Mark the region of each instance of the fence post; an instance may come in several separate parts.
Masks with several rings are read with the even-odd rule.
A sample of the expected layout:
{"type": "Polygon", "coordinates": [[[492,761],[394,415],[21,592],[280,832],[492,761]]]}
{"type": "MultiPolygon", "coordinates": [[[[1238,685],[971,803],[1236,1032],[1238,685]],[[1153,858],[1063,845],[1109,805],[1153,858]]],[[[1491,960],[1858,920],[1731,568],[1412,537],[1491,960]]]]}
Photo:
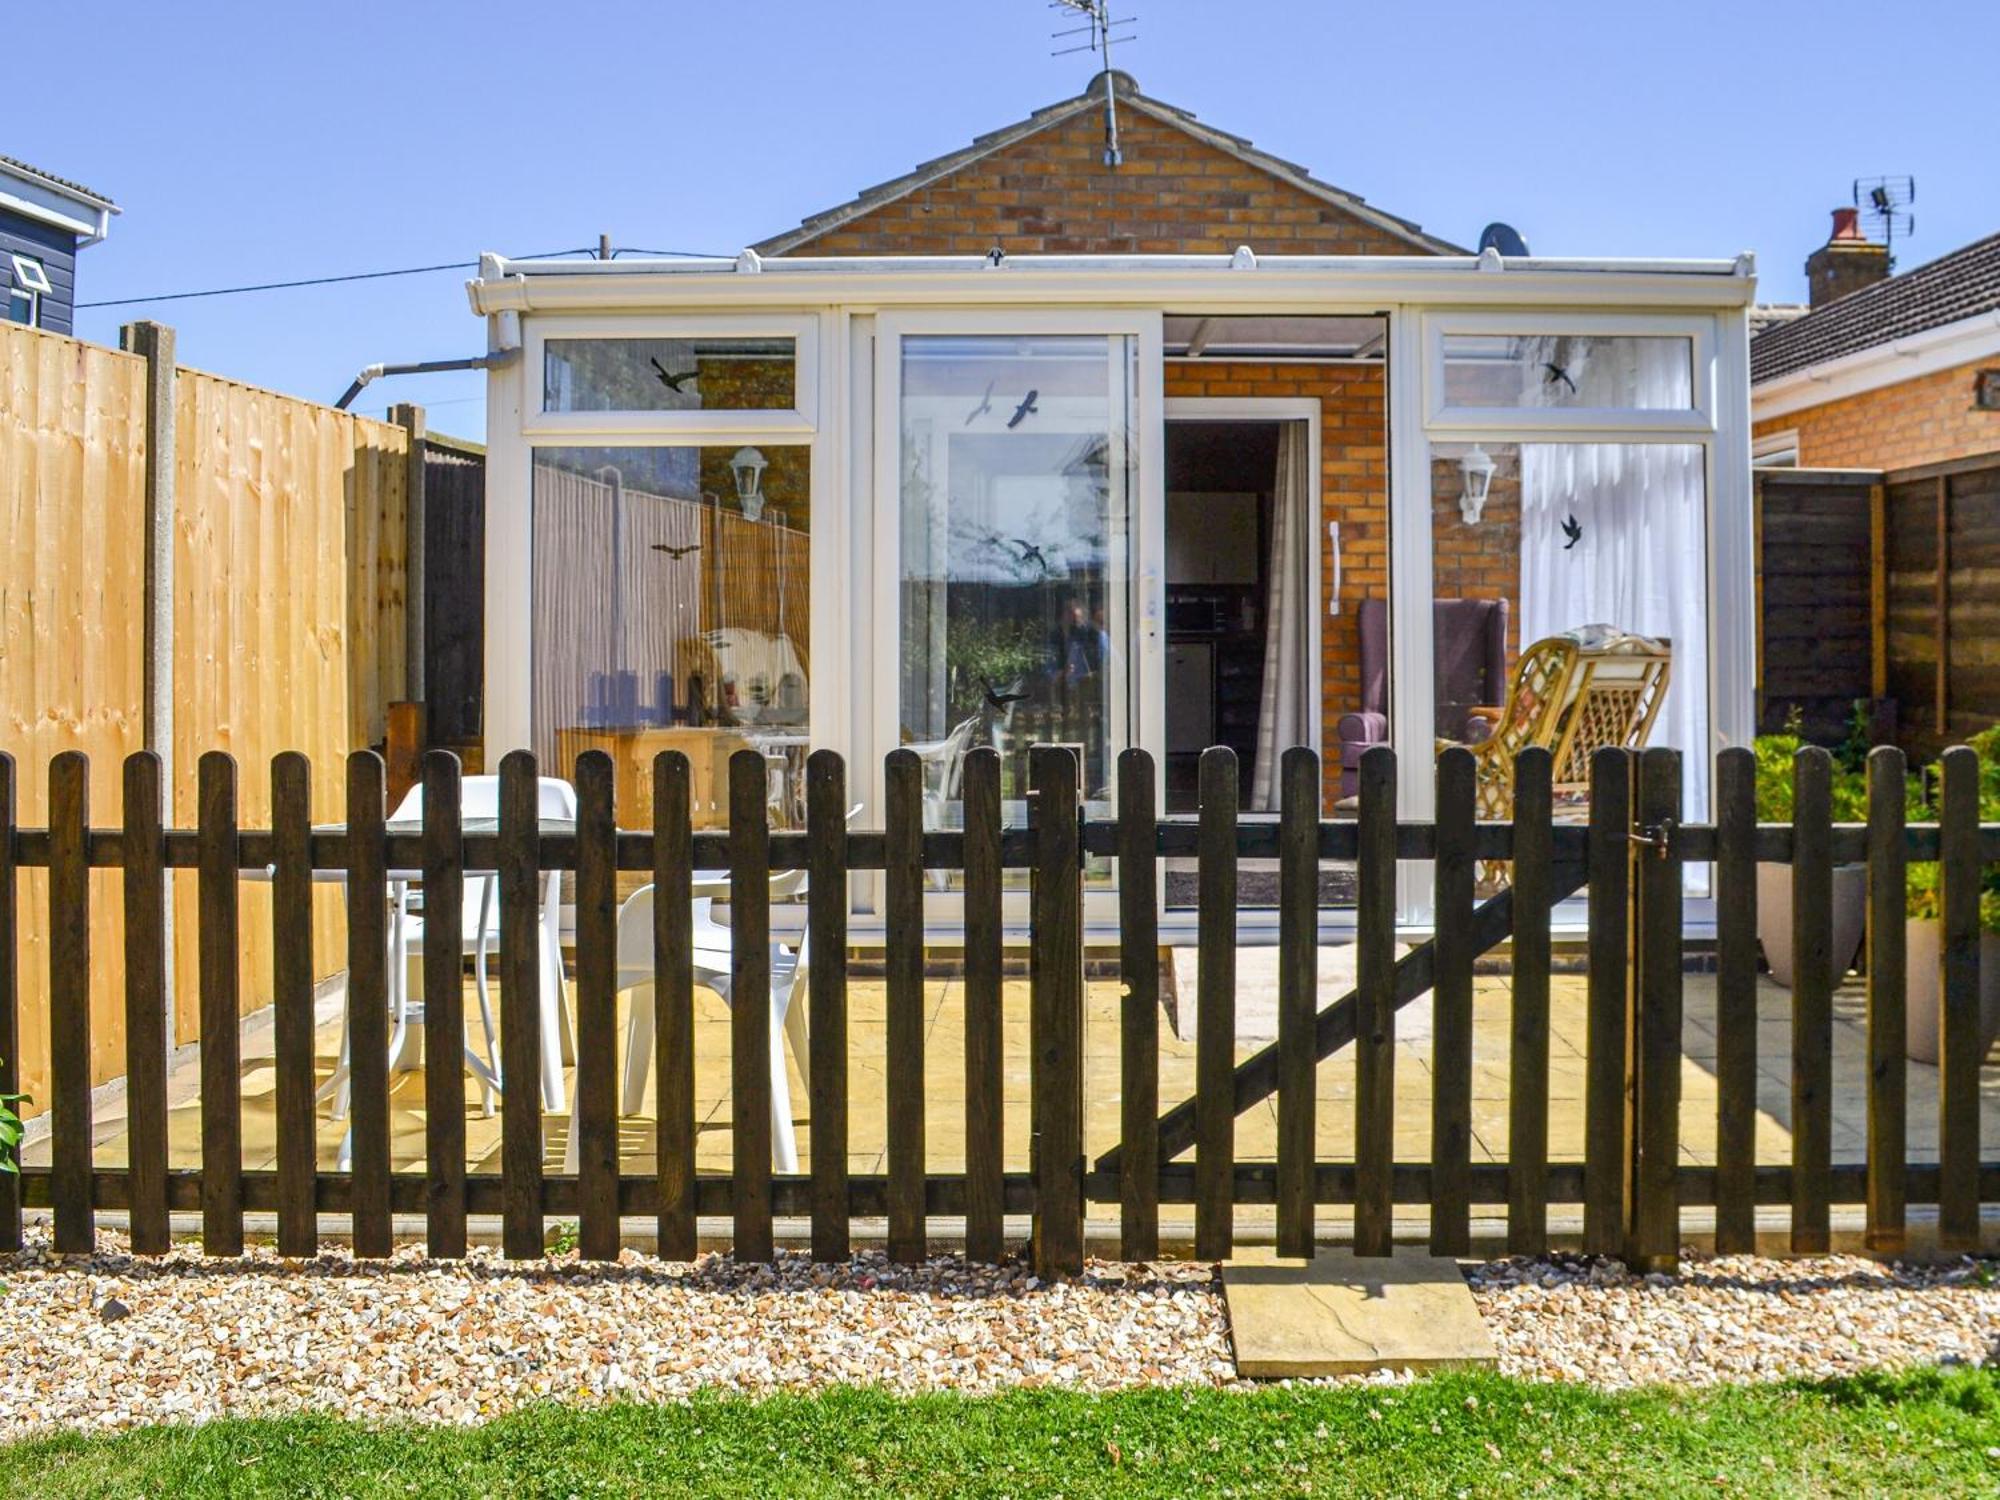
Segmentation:
{"type": "Polygon", "coordinates": [[[423,406],[398,402],[387,410],[388,423],[402,427],[407,435],[404,557],[405,561],[405,674],[404,699],[419,704],[427,702],[426,581],[426,415],[423,406]]]}
{"type": "Polygon", "coordinates": [[[1678,1165],[1682,1011],[1682,861],[1676,827],[1681,801],[1681,762],[1677,750],[1656,746],[1640,754],[1634,880],[1637,893],[1636,970],[1632,987],[1636,1009],[1630,1028],[1634,1054],[1633,1204],[1626,1260],[1640,1271],[1672,1271],[1677,1267],[1679,1243],[1678,1165]]]}
{"type": "Polygon", "coordinates": [[[1906,772],[1903,752],[1891,744],[1873,748],[1868,756],[1868,917],[1867,924],[1868,1018],[1867,1203],[1866,1244],[1877,1252],[1899,1253],[1906,1247],[1907,1161],[1907,923],[1906,772]]]}
{"type": "Polygon", "coordinates": [[[55,1250],[59,1253],[91,1253],[94,1246],[90,1009],[91,922],[88,859],[88,757],[75,750],[60,753],[49,763],[48,828],[48,925],[52,1188],[55,1250]]]}
{"type": "Polygon", "coordinates": [[[1939,1184],[1938,1225],[1939,1248],[1950,1253],[1975,1250],[1979,1244],[1980,1072],[1983,1059],[1980,992],[1980,897],[1984,872],[1980,854],[1979,804],[1981,768],[1977,752],[1969,746],[1953,746],[1943,754],[1939,812],[1940,942],[1938,1017],[1939,1106],[1938,1137],[1939,1184]]]}
{"type": "Polygon", "coordinates": [[[1588,844],[1588,939],[1584,1247],[1587,1253],[1618,1254],[1625,1245],[1631,1217],[1631,1082],[1631,1014],[1633,1006],[1632,793],[1635,765],[1628,748],[1600,746],[1592,757],[1588,844]]]}
{"type": "Polygon", "coordinates": [[[1310,1258],[1313,1254],[1316,1186],[1315,1043],[1319,823],[1321,788],[1320,758],[1308,747],[1293,746],[1281,756],[1279,1016],[1278,1029],[1277,1248],[1280,1255],[1310,1258]]]}
{"type": "Polygon", "coordinates": [[[1083,1264],[1082,937],[1082,866],[1077,814],[1079,769],[1075,754],[1064,746],[1036,745],[1030,751],[1035,864],[1031,908],[1031,944],[1035,957],[1031,986],[1032,1169],[1035,1191],[1032,1261],[1038,1276],[1079,1273],[1083,1264]]]}
{"type": "MultiPolygon", "coordinates": [[[[161,784],[165,789],[165,822],[171,827],[177,778],[174,754],[174,577],[177,459],[177,382],[175,329],[147,319],[121,325],[119,347],[146,362],[145,451],[143,474],[144,573],[142,699],[142,746],[159,755],[161,784]]],[[[163,994],[174,996],[174,901],[171,881],[162,893],[163,994]]]]}
{"type": "MultiPolygon", "coordinates": [[[[16,803],[16,763],[11,755],[0,749],[0,1093],[12,1094],[20,1089],[18,994],[18,885],[15,817],[16,803]]],[[[17,1251],[21,1244],[21,1180],[18,1173],[0,1173],[0,1251],[17,1251]]]]}
{"type": "Polygon", "coordinates": [[[1361,1256],[1388,1256],[1393,1248],[1394,1089],[1395,998],[1396,756],[1384,745],[1364,751],[1360,767],[1357,864],[1357,994],[1356,1031],[1354,1252],[1361,1256]]]}
{"type": "Polygon", "coordinates": [[[578,802],[575,891],[576,975],[574,1018],[577,1058],[570,1129],[576,1141],[578,1215],[581,1255],[590,1260],[616,1260],[619,1250],[619,1171],[616,1015],[617,963],[617,869],[614,768],[608,753],[593,749],[579,755],[574,771],[578,802]]]}
{"type": "Polygon", "coordinates": [[[1236,968],[1238,763],[1232,749],[1216,746],[1203,751],[1199,761],[1198,910],[1195,1128],[1195,1233],[1197,1258],[1222,1259],[1230,1255],[1233,1243],[1234,1075],[1236,968]]]}
{"type": "Polygon", "coordinates": [[[1794,813],[1792,865],[1794,981],[1792,999],[1792,1123],[1791,1250],[1796,1254],[1823,1253],[1828,1249],[1832,1118],[1832,992],[1835,979],[1831,937],[1832,867],[1831,824],[1832,761],[1824,747],[1806,746],[1794,758],[1794,813]]]}
{"type": "Polygon", "coordinates": [[[887,1250],[891,1261],[919,1264],[926,1255],[925,1124],[924,873],[922,867],[923,769],[917,754],[900,747],[885,759],[884,862],[886,1100],[887,1250]]]}
{"type": "Polygon", "coordinates": [[[167,993],[164,987],[164,945],[161,922],[166,909],[162,793],[159,756],[142,749],[127,757],[124,767],[124,853],[125,991],[129,1211],[132,1248],[139,1254],[164,1254],[171,1246],[168,1204],[167,993]]]}

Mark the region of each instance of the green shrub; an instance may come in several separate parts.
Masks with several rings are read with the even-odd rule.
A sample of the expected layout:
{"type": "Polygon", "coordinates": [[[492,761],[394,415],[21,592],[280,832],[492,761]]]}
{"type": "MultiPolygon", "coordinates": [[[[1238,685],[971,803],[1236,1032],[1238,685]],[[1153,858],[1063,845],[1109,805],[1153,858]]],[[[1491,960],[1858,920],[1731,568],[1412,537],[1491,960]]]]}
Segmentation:
{"type": "MultiPolygon", "coordinates": [[[[1756,816],[1760,823],[1791,823],[1794,812],[1794,760],[1804,744],[1801,713],[1795,705],[1788,713],[1782,732],[1758,736],[1752,745],[1755,757],[1756,816]]],[[[1847,738],[1834,756],[1832,784],[1832,816],[1835,823],[1866,822],[1867,812],[1867,725],[1859,704],[1847,738]]]]}
{"type": "MultiPolygon", "coordinates": [[[[1995,725],[1967,741],[1979,756],[1978,803],[1980,823],[2000,823],[2000,725],[1995,725]]],[[[1906,884],[1906,912],[1914,920],[1939,920],[1941,891],[1940,866],[1931,862],[1910,864],[1906,884]]],[[[1938,816],[1938,788],[1920,773],[1911,774],[1905,806],[1910,822],[1935,822],[1938,816]]],[[[1980,923],[1983,932],[2000,934],[2000,867],[1988,866],[1983,871],[1980,899],[1980,923]]]]}

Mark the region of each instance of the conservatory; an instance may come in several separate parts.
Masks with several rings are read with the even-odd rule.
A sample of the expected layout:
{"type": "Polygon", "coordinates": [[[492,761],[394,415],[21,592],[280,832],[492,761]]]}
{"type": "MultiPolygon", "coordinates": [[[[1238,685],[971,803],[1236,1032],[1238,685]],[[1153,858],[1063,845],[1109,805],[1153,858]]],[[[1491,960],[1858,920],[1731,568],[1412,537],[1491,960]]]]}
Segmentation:
{"type": "MultiPolygon", "coordinates": [[[[612,754],[622,823],[648,822],[652,756],[676,748],[691,756],[697,825],[724,822],[723,767],[737,749],[765,756],[775,824],[800,820],[806,752],[830,746],[847,756],[853,799],[878,806],[884,754],[907,744],[924,759],[927,819],[951,827],[962,758],[977,744],[999,750],[1009,815],[1020,816],[1030,744],[1074,746],[1089,801],[1109,810],[1119,750],[1140,745],[1156,758],[1167,813],[1193,811],[1198,753],[1215,743],[1237,750],[1244,809],[1274,809],[1277,755],[1295,743],[1321,751],[1327,815],[1346,810],[1361,751],[1384,742],[1402,751],[1401,813],[1428,815],[1431,778],[1409,771],[1441,743],[1476,743],[1554,694],[1618,690],[1613,737],[1686,750],[1685,817],[1705,815],[1713,752],[1751,737],[1755,641],[1746,328],[1752,263],[1479,257],[1261,257],[1229,256],[484,260],[468,292],[489,333],[485,746],[488,764],[522,746],[559,768],[590,747],[612,754]]],[[[1170,866],[1161,887],[1169,926],[1193,895],[1170,866]]],[[[855,880],[855,929],[869,930],[876,892],[855,880]]],[[[1086,905],[1109,916],[1116,871],[1105,869],[1086,905]]],[[[1402,915],[1420,925],[1428,897],[1411,886],[1402,915]]],[[[940,924],[953,916],[948,880],[934,894],[940,924]]]]}

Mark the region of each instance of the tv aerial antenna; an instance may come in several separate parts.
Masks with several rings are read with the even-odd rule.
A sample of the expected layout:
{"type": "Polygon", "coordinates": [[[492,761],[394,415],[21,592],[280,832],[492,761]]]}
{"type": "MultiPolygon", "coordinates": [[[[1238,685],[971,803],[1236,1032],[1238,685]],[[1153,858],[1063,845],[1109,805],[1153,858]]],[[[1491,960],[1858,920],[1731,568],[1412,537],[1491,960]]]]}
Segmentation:
{"type": "Polygon", "coordinates": [[[1914,216],[1910,209],[1916,195],[1914,177],[1909,175],[1887,175],[1853,180],[1853,205],[1880,227],[1883,241],[1891,253],[1890,259],[1893,266],[1893,244],[1899,232],[1906,238],[1914,235],[1914,216]]]}
{"type": "Polygon", "coordinates": [[[1122,163],[1122,151],[1119,143],[1113,74],[1112,50],[1114,43],[1129,43],[1138,40],[1135,33],[1119,30],[1134,25],[1137,17],[1113,18],[1109,0],[1050,0],[1050,8],[1068,18],[1083,17],[1083,24],[1052,32],[1052,38],[1061,42],[1080,37],[1084,39],[1056,49],[1051,55],[1059,57],[1084,52],[1101,53],[1105,116],[1104,165],[1114,168],[1122,163]]]}

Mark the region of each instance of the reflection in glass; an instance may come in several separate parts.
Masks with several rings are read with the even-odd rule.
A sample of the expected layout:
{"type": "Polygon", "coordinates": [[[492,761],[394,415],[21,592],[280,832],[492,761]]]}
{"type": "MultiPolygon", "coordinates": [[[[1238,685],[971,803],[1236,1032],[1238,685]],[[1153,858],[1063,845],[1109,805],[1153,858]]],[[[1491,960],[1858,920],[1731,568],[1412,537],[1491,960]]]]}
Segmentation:
{"type": "Polygon", "coordinates": [[[1448,334],[1443,336],[1444,405],[1450,408],[1510,408],[1691,410],[1694,404],[1692,340],[1682,336],[1512,335],[1448,334]]]}
{"type": "MultiPolygon", "coordinates": [[[[1432,470],[1438,734],[1443,741],[1478,742],[1493,733],[1503,714],[1528,714],[1552,687],[1523,666],[1537,642],[1574,635],[1587,650],[1607,632],[1647,637],[1665,644],[1670,661],[1666,692],[1646,731],[1646,743],[1682,749],[1685,817],[1706,817],[1710,758],[1706,499],[1703,449],[1697,444],[1587,443],[1495,443],[1483,444],[1495,466],[1481,519],[1468,524],[1458,503],[1464,447],[1440,444],[1433,449],[1432,470]],[[1493,697],[1491,661],[1504,659],[1504,694],[1493,697]]],[[[1604,722],[1579,726],[1580,744],[1615,730],[1616,703],[1598,706],[1604,722]]]]}
{"type": "Polygon", "coordinates": [[[1002,793],[1015,820],[1027,788],[1027,749],[1033,743],[1070,744],[1079,754],[1086,797],[1107,797],[1116,754],[1130,739],[1128,538],[1137,463],[1133,449],[1135,340],[1101,336],[908,337],[903,341],[901,439],[900,738],[925,758],[927,795],[936,816],[957,802],[964,755],[975,745],[992,744],[1002,756],[1002,793]]]}
{"type": "Polygon", "coordinates": [[[745,515],[733,474],[741,447],[537,448],[533,468],[533,747],[544,765],[567,777],[583,749],[605,749],[616,765],[619,817],[626,826],[651,826],[652,757],[667,748],[690,755],[697,826],[726,823],[728,757],[738,749],[755,749],[769,762],[769,805],[775,819],[790,824],[801,815],[809,710],[809,450],[801,445],[763,448],[760,515],[745,515]]]}
{"type": "Polygon", "coordinates": [[[551,338],[545,342],[543,410],[550,412],[616,411],[787,410],[797,406],[794,340],[787,338],[696,339],[660,338],[551,338]]]}

